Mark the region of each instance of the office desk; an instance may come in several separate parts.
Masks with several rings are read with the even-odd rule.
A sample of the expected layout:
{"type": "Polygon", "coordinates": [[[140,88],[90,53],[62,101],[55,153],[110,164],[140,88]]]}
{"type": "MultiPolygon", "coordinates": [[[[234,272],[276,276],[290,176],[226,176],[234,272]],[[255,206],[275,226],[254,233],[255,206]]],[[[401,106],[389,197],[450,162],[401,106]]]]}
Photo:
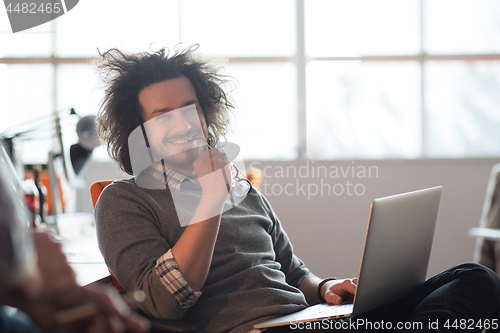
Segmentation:
{"type": "Polygon", "coordinates": [[[85,285],[105,277],[109,275],[108,269],[100,252],[97,243],[96,231],[93,227],[88,229],[85,233],[70,241],[62,241],[63,250],[71,267],[75,270],[78,284],[85,285]]]}

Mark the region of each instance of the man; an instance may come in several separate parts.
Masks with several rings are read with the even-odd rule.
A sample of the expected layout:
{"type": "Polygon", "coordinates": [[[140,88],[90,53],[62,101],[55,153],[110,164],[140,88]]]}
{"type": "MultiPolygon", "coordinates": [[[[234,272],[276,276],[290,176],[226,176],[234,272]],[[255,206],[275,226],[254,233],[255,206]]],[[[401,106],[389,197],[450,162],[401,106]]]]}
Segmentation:
{"type": "MultiPolygon", "coordinates": [[[[193,47],[170,55],[165,49],[152,53],[128,55],[115,49],[104,53],[100,69],[107,87],[105,99],[99,115],[99,131],[111,155],[125,172],[134,175],[133,179],[117,181],[104,190],[96,208],[96,217],[100,247],[107,264],[126,290],[143,289],[148,296],[141,308],[152,317],[187,320],[203,331],[218,332],[247,332],[258,322],[299,310],[319,302],[338,304],[353,297],[356,287],[357,279],[321,279],[309,272],[302,261],[295,256],[288,238],[267,200],[256,190],[250,191],[242,201],[235,203],[230,175],[233,167],[225,153],[218,149],[211,149],[226,133],[228,113],[232,106],[221,87],[226,81],[208,65],[194,56],[193,47]]],[[[372,320],[419,320],[425,323],[437,317],[486,319],[492,317],[500,299],[499,278],[490,271],[470,263],[447,271],[421,286],[411,297],[368,314],[372,320]],[[433,302],[436,298],[441,302],[448,292],[454,295],[471,284],[472,301],[452,300],[465,305],[466,311],[450,310],[448,304],[440,306],[433,302]]]]}
{"type": "Polygon", "coordinates": [[[28,221],[23,205],[22,193],[14,178],[15,173],[4,149],[0,145],[0,289],[0,332],[10,333],[19,332],[72,332],[121,332],[127,329],[134,332],[148,332],[149,324],[146,320],[131,312],[130,308],[117,296],[104,291],[81,287],[76,283],[75,274],[69,265],[59,243],[56,243],[48,233],[38,233],[31,238],[27,231],[28,221]],[[82,304],[83,303],[92,303],[100,309],[97,314],[75,322],[63,322],[59,319],[62,311],[82,304]],[[3,309],[2,304],[17,308],[29,316],[12,315],[3,309]]]}

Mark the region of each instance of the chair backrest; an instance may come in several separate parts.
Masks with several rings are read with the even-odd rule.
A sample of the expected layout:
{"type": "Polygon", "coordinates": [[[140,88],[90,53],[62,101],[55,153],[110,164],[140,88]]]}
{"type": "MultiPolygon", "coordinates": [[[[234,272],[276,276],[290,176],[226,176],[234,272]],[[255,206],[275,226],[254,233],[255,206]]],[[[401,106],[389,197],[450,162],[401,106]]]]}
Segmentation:
{"type": "Polygon", "coordinates": [[[90,188],[90,191],[92,199],[94,210],[99,197],[104,188],[113,182],[113,180],[101,180],[103,181],[98,181],[92,184],[90,188]]]}
{"type": "MultiPolygon", "coordinates": [[[[500,229],[500,164],[496,164],[492,169],[488,183],[486,196],[479,225],[480,228],[500,229]]],[[[474,260],[494,270],[500,275],[500,258],[498,254],[498,246],[495,245],[495,241],[478,237],[476,244],[476,249],[474,255],[474,260]]]]}
{"type": "MultiPolygon", "coordinates": [[[[90,188],[90,191],[92,199],[94,210],[100,195],[104,189],[106,187],[114,181],[112,180],[104,180],[102,181],[98,181],[92,184],[90,188]]],[[[108,269],[110,273],[111,277],[111,282],[112,286],[116,288],[119,292],[123,292],[125,291],[111,271],[108,269]]]]}

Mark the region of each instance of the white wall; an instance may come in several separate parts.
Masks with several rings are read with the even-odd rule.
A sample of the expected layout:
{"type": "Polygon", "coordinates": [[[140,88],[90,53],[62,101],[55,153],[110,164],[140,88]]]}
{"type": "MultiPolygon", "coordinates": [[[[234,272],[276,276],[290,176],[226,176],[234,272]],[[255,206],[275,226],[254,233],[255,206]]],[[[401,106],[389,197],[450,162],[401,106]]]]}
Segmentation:
{"type": "MultiPolygon", "coordinates": [[[[475,244],[475,240],[467,235],[468,228],[478,226],[490,170],[500,159],[449,159],[439,160],[429,159],[425,160],[328,161],[289,161],[253,162],[255,166],[265,169],[267,185],[260,190],[268,193],[267,197],[283,224],[294,246],[296,253],[314,273],[322,277],[333,276],[339,277],[357,276],[370,205],[374,198],[440,185],[444,188],[432,252],[428,275],[433,275],[455,264],[472,260],[475,244]],[[316,174],[319,166],[326,167],[328,175],[312,176],[312,169],[316,174]],[[342,185],[345,192],[341,195],[327,194],[327,186],[340,194],[342,185]],[[280,169],[292,173],[288,177],[281,178],[280,169]],[[312,195],[317,185],[320,193],[307,197],[308,189],[312,195]],[[332,173],[336,167],[339,171],[338,178],[332,173]],[[350,195],[347,194],[347,181],[350,181],[350,195]],[[360,173],[363,169],[367,170],[365,179],[360,173]],[[302,172],[293,178],[293,170],[302,172]],[[372,173],[371,178],[367,177],[370,166],[372,173]],[[355,183],[358,191],[359,196],[354,193],[355,183]],[[320,184],[325,184],[321,195],[320,184]],[[341,168],[350,174],[344,176],[341,168]],[[353,178],[352,167],[356,170],[353,178]],[[378,170],[378,177],[374,171],[378,170]],[[285,187],[288,195],[284,193],[285,187]]],[[[126,178],[112,163],[93,163],[87,172],[86,177],[89,184],[96,180],[126,178]]],[[[93,211],[88,190],[79,190],[79,211],[93,211]]],[[[247,161],[247,166],[252,163],[247,161]]]]}

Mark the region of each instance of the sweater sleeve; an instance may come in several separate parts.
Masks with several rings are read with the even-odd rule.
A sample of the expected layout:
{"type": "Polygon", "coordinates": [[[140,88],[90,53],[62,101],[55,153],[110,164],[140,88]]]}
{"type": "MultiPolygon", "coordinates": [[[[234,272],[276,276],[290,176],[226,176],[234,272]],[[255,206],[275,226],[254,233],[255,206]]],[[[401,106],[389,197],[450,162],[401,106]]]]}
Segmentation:
{"type": "Polygon", "coordinates": [[[159,276],[162,283],[167,289],[179,302],[183,308],[188,308],[194,305],[201,295],[201,291],[194,291],[184,278],[173,255],[171,248],[157,260],[156,269],[156,274],[159,276]]]}
{"type": "Polygon", "coordinates": [[[273,222],[273,227],[270,233],[272,237],[277,261],[281,264],[281,269],[285,274],[287,283],[297,288],[307,276],[312,275],[301,260],[294,254],[293,247],[279,219],[273,210],[270,204],[265,197],[261,193],[262,204],[273,222]]]}
{"type": "Polygon", "coordinates": [[[143,290],[146,294],[146,300],[139,306],[148,315],[156,318],[169,319],[181,319],[187,309],[183,307],[173,294],[169,292],[162,282],[156,268],[157,260],[170,250],[171,246],[161,234],[155,222],[156,215],[144,196],[140,192],[135,185],[125,182],[114,182],[103,191],[96,205],[95,216],[99,246],[108,267],[113,273],[123,288],[128,292],[136,290],[143,290]]]}

